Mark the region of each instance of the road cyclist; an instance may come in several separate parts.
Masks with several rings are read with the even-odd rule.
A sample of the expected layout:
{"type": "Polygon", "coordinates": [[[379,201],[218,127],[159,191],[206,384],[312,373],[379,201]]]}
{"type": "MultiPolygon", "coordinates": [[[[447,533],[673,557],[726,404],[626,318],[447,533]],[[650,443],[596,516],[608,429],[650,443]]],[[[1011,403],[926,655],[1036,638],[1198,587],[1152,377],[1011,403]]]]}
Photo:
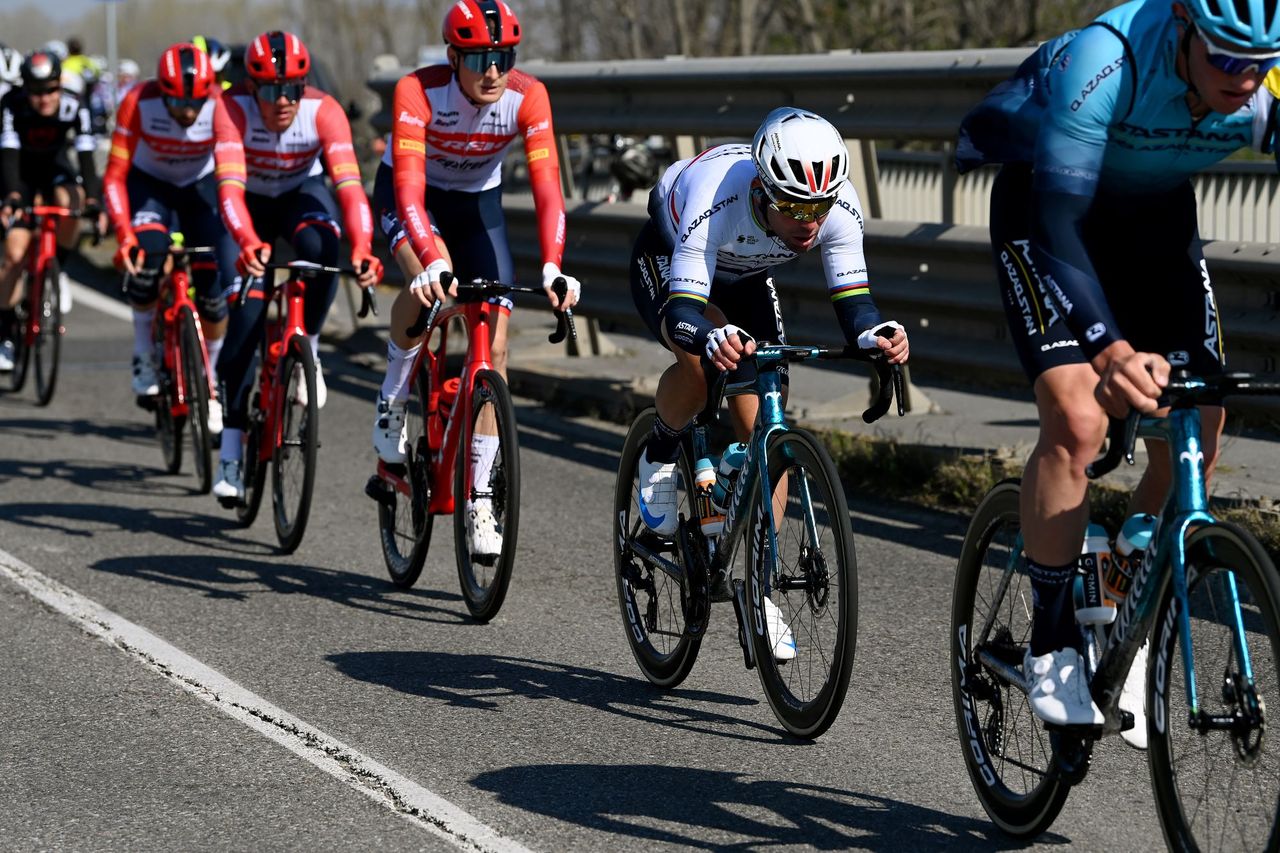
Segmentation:
{"type": "MultiPolygon", "coordinates": [[[[167,47],[159,59],[155,78],[131,89],[119,106],[104,183],[107,206],[117,237],[116,267],[126,274],[125,294],[133,309],[134,345],[132,363],[132,393],[147,405],[159,392],[154,327],[159,280],[170,257],[171,232],[180,229],[188,245],[216,248],[216,255],[191,258],[191,280],[197,292],[198,312],[210,366],[216,364],[223,345],[228,313],[225,295],[235,287],[237,247],[219,216],[214,167],[214,116],[218,94],[209,56],[188,42],[167,47]]],[[[208,407],[208,428],[212,437],[222,433],[222,404],[214,399],[208,407]]]]}
{"type": "MultiPolygon", "coordinates": [[[[477,279],[508,283],[516,281],[501,203],[503,153],[517,137],[523,139],[537,214],[542,260],[542,286],[553,309],[572,308],[580,295],[580,282],[560,270],[564,245],[565,211],[549,100],[544,84],[514,67],[522,26],[508,4],[494,0],[460,0],[447,11],[443,27],[448,63],[418,69],[398,81],[393,98],[393,135],[375,181],[374,202],[380,222],[409,284],[398,296],[392,308],[386,372],[378,399],[372,437],[375,450],[385,464],[402,464],[405,459],[405,413],[410,394],[407,382],[421,348],[421,325],[417,336],[409,334],[422,309],[447,296],[440,277],[447,272],[466,283],[477,279]],[[562,278],[567,286],[562,300],[551,287],[562,278]]],[[[471,553],[494,556],[502,551],[501,531],[489,502],[481,497],[464,508],[471,553]]],[[[469,442],[475,491],[481,490],[500,448],[496,422],[487,413],[481,417],[469,442]]],[[[496,307],[489,349],[493,368],[506,380],[507,332],[513,302],[507,294],[487,297],[496,307]]]]}
{"type": "MultiPolygon", "coordinates": [[[[684,436],[708,396],[706,361],[719,371],[732,370],[761,343],[787,344],[782,314],[771,269],[815,248],[820,249],[832,306],[847,343],[861,348],[882,350],[890,364],[903,364],[909,356],[908,336],[899,323],[883,321],[873,300],[863,247],[864,223],[859,197],[849,179],[849,156],[845,140],[827,120],[807,110],[783,106],[768,114],[749,144],[722,144],[669,167],[649,196],[649,218],[635,241],[631,262],[631,288],[636,307],[655,339],[674,354],[674,362],[659,379],[652,432],[639,462],[639,511],[647,526],[662,537],[672,537],[677,527],[677,461],[684,436]]],[[[775,603],[766,596],[764,606],[775,657],[785,660],[795,656],[795,636],[775,603]]],[[[739,442],[748,439],[760,407],[755,395],[738,395],[729,400],[732,425],[739,442]]],[[[784,406],[788,382],[785,362],[779,366],[784,406]]]]}
{"type": "MultiPolygon", "coordinates": [[[[91,211],[98,207],[99,181],[93,154],[96,144],[88,107],[74,94],[62,88],[62,69],[58,56],[38,50],[26,56],[20,68],[21,86],[8,91],[0,101],[0,219],[6,226],[3,264],[0,268],[0,371],[13,370],[13,339],[16,317],[14,309],[21,297],[16,286],[24,268],[24,259],[33,237],[30,224],[14,213],[34,203],[91,211]],[[68,148],[75,150],[76,166],[71,165],[68,148]]],[[[77,244],[81,225],[76,217],[64,217],[59,224],[57,257],[61,269],[67,252],[77,244]]],[[[99,217],[99,233],[106,228],[105,214],[99,217]]]]}
{"type": "MultiPolygon", "coordinates": [[[[262,282],[275,240],[288,239],[298,259],[336,269],[344,228],[351,246],[351,262],[362,288],[378,283],[383,265],[371,252],[372,216],[361,182],[347,117],[336,99],[306,84],[312,61],[304,43],[293,33],[272,30],[256,37],[245,51],[246,79],[221,95],[215,113],[215,167],[222,218],[239,246],[238,270],[250,279],[243,284],[217,367],[224,390],[225,427],[214,493],[225,505],[234,506],[244,501],[243,442],[249,394],[253,385],[252,365],[266,318],[262,282]],[[334,189],[323,183],[326,170],[334,189]]],[[[316,406],[322,408],[328,395],[319,358],[319,335],[338,286],[336,274],[324,272],[305,283],[305,325],[315,362],[316,406]]]]}

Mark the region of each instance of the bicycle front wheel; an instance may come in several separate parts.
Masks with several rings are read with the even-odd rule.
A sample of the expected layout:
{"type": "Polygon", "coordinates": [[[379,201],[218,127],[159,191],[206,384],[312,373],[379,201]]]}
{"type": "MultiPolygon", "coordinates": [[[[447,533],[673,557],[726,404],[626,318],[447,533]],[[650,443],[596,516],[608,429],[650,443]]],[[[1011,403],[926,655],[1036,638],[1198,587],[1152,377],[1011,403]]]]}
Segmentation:
{"type": "Polygon", "coordinates": [[[197,319],[193,311],[189,308],[183,308],[179,316],[179,336],[181,368],[185,389],[187,409],[186,423],[200,495],[208,493],[212,485],[211,447],[212,443],[208,425],[208,416],[210,403],[208,379],[205,370],[205,355],[197,327],[197,319]]]}
{"type": "Polygon", "coordinates": [[[1227,523],[1199,528],[1187,540],[1188,615],[1198,711],[1215,724],[1202,730],[1190,724],[1187,677],[1179,641],[1181,616],[1171,582],[1161,600],[1148,667],[1147,694],[1150,773],[1166,841],[1172,850],[1276,850],[1280,845],[1280,752],[1266,732],[1268,706],[1280,708],[1280,588],[1274,567],[1260,543],[1246,531],[1227,523]],[[1241,645],[1247,652],[1247,668],[1240,654],[1241,645]]]}
{"type": "Polygon", "coordinates": [[[245,491],[244,501],[236,507],[237,522],[242,527],[250,527],[256,518],[260,508],[265,487],[266,463],[261,459],[262,445],[264,438],[264,419],[260,402],[262,390],[260,388],[253,393],[252,402],[249,411],[249,420],[243,436],[242,460],[242,474],[245,491]]]}
{"type": "Polygon", "coordinates": [[[491,620],[501,607],[509,586],[514,560],[518,529],[520,482],[518,441],[514,407],[506,381],[495,371],[483,370],[475,375],[472,398],[462,414],[470,419],[462,433],[464,441],[454,467],[454,526],[456,559],[461,589],[471,615],[482,623],[491,620]],[[460,455],[468,453],[472,456],[469,465],[460,455]],[[478,464],[480,471],[469,474],[478,464]]]}
{"type": "MultiPolygon", "coordinates": [[[[28,345],[27,334],[31,312],[29,295],[25,291],[22,298],[14,308],[15,316],[13,328],[14,368],[10,375],[10,390],[15,393],[19,392],[24,388],[29,369],[31,357],[31,349],[28,345]]],[[[30,288],[32,284],[29,276],[25,272],[17,285],[21,288],[30,288]]]]}
{"type": "Polygon", "coordinates": [[[56,261],[51,260],[44,271],[41,293],[36,307],[39,330],[32,348],[32,354],[37,402],[39,406],[46,406],[51,402],[56,386],[60,358],[61,330],[62,320],[59,295],[60,272],[56,261]]]}
{"type": "MultiPolygon", "coordinates": [[[[703,633],[692,635],[687,632],[680,579],[636,551],[636,543],[679,566],[681,558],[675,542],[658,536],[644,524],[638,499],[639,491],[638,466],[653,430],[655,409],[643,410],[633,423],[624,442],[615,489],[613,513],[613,545],[617,592],[628,644],[644,676],[656,686],[668,689],[676,687],[686,678],[697,660],[703,633]]],[[[687,519],[694,518],[688,486],[693,483],[686,454],[682,453],[677,468],[677,512],[687,519]]]]}
{"type": "Polygon", "coordinates": [[[998,483],[983,499],[970,523],[962,549],[954,580],[951,631],[952,688],[956,719],[964,759],[977,796],[991,819],[1005,832],[1018,837],[1035,836],[1053,824],[1071,788],[1053,770],[1055,763],[1050,737],[1033,714],[1025,693],[999,673],[1020,670],[1031,631],[1032,595],[1030,580],[1023,567],[1019,509],[1020,485],[1016,479],[998,483]],[[983,662],[986,655],[1008,669],[998,670],[983,662]]]}
{"type": "Polygon", "coordinates": [[[283,553],[292,553],[301,542],[307,525],[315,478],[318,441],[318,409],[316,395],[316,367],[309,340],[296,334],[290,339],[287,351],[281,362],[277,376],[282,392],[276,414],[276,432],[272,463],[272,486],[275,529],[283,553]]]}
{"type": "Polygon", "coordinates": [[[387,487],[378,503],[379,536],[385,563],[393,583],[402,588],[412,587],[418,579],[425,563],[431,536],[434,516],[428,513],[430,496],[431,452],[429,447],[425,421],[426,403],[429,399],[430,379],[426,369],[416,371],[405,413],[406,453],[403,475],[411,490],[408,496],[387,487]]]}
{"type": "Polygon", "coordinates": [[[767,525],[759,508],[760,494],[752,498],[746,535],[749,625],[758,673],[769,704],[784,727],[796,737],[815,738],[827,730],[837,717],[847,691],[855,649],[857,622],[857,569],[847,503],[833,462],[818,440],[804,430],[792,430],[771,438],[767,452],[769,478],[774,487],[773,510],[777,552],[770,555],[767,525]]]}

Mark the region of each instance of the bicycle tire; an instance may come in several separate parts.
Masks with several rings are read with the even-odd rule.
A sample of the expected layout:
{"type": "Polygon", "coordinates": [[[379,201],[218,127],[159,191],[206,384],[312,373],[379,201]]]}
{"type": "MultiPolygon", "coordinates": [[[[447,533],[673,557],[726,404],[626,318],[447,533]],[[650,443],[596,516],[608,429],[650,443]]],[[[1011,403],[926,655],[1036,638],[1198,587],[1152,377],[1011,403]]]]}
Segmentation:
{"type": "Polygon", "coordinates": [[[798,738],[814,739],[826,731],[838,716],[847,692],[856,645],[857,619],[857,566],[849,510],[835,465],[821,444],[810,432],[794,429],[771,436],[766,455],[771,484],[780,485],[785,472],[787,494],[782,518],[776,519],[778,551],[774,577],[765,577],[766,533],[758,507],[762,494],[751,496],[743,546],[747,555],[747,600],[751,609],[749,626],[758,674],[771,709],[787,731],[798,738]],[[794,659],[780,663],[774,655],[774,639],[766,628],[765,598],[778,607],[794,638],[794,659]],[[818,540],[812,542],[805,515],[812,511],[818,540]],[[809,505],[805,506],[803,484],[807,485],[809,505]],[[816,648],[825,639],[830,639],[829,648],[816,648]]]}
{"type": "Polygon", "coordinates": [[[378,505],[379,537],[385,564],[392,581],[397,587],[410,588],[416,583],[424,566],[429,548],[434,518],[429,512],[432,455],[427,436],[425,418],[430,389],[429,370],[418,369],[410,386],[411,392],[406,407],[406,457],[404,476],[410,487],[409,498],[390,488],[378,505]]]}
{"type": "Polygon", "coordinates": [[[478,621],[487,622],[496,616],[504,601],[510,584],[518,538],[520,483],[519,448],[514,406],[505,379],[496,371],[482,370],[475,373],[471,403],[465,410],[468,421],[460,437],[459,458],[454,460],[454,532],[456,561],[461,590],[469,612],[478,621]],[[470,452],[470,443],[478,421],[486,409],[491,410],[497,424],[496,433],[499,443],[489,482],[493,513],[502,541],[499,554],[478,556],[471,553],[467,530],[467,499],[473,490],[463,481],[469,465],[463,464],[461,454],[470,452]]]}
{"type": "MultiPolygon", "coordinates": [[[[13,341],[14,349],[14,367],[9,378],[11,392],[16,393],[21,392],[25,386],[30,364],[31,349],[27,344],[27,333],[30,314],[29,293],[24,291],[23,296],[14,307],[15,316],[13,341]]],[[[21,288],[30,288],[30,276],[24,271],[17,286],[21,288]]]]}
{"type": "Polygon", "coordinates": [[[56,261],[51,259],[44,270],[41,296],[37,309],[40,313],[40,329],[32,348],[32,355],[37,404],[45,407],[51,402],[57,383],[61,346],[61,327],[62,319],[59,295],[59,267],[56,261]]]}
{"type": "Polygon", "coordinates": [[[279,544],[283,553],[292,553],[300,544],[306,529],[315,481],[319,419],[316,392],[316,367],[309,340],[299,335],[290,338],[286,353],[279,366],[277,377],[281,393],[277,410],[278,437],[272,455],[272,488],[273,518],[279,544]]]}
{"type": "MultiPolygon", "coordinates": [[[[660,540],[645,527],[639,511],[637,473],[639,461],[653,430],[655,409],[649,408],[641,412],[631,426],[623,445],[615,488],[612,536],[617,594],[627,641],[637,664],[647,680],[660,688],[671,689],[683,682],[695,665],[704,633],[691,635],[686,630],[680,581],[635,558],[630,543],[640,535],[655,544],[660,540]]],[[[687,457],[682,451],[677,471],[677,508],[687,519],[693,516],[687,487],[693,480],[687,457]]],[[[679,551],[672,542],[666,549],[671,559],[679,564],[679,551]]]]}
{"type": "Polygon", "coordinates": [[[261,408],[261,387],[253,393],[248,422],[243,436],[242,461],[242,476],[245,489],[245,496],[243,502],[236,506],[236,516],[239,526],[246,528],[252,525],[258,514],[263,496],[267,466],[260,458],[263,436],[264,417],[261,408]]]}
{"type": "MultiPolygon", "coordinates": [[[[1240,732],[1241,738],[1221,729],[1202,733],[1189,726],[1184,664],[1180,648],[1177,603],[1172,582],[1165,582],[1148,663],[1146,698],[1148,714],[1149,768],[1161,823],[1169,849],[1183,851],[1231,849],[1276,850],[1280,845],[1280,751],[1266,738],[1265,725],[1240,732]],[[1217,758],[1225,771],[1216,778],[1209,767],[1217,758]],[[1195,795],[1201,798],[1188,805],[1183,801],[1195,795]]],[[[1280,707],[1280,582],[1265,550],[1248,531],[1226,523],[1199,528],[1187,538],[1188,604],[1200,710],[1213,715],[1241,714],[1243,689],[1233,644],[1234,608],[1229,605],[1227,579],[1232,578],[1240,601],[1257,697],[1264,722],[1266,706],[1280,707]]]]}
{"type": "Polygon", "coordinates": [[[963,543],[954,581],[950,641],[954,708],[963,757],[973,786],[983,808],[1001,830],[1014,837],[1027,838],[1041,833],[1053,823],[1063,806],[1071,787],[1057,772],[1050,737],[1033,714],[1026,697],[1019,688],[1003,682],[979,662],[972,647],[972,631],[981,627],[993,610],[997,613],[984,643],[1020,668],[1031,625],[1030,581],[1021,567],[1021,546],[1019,513],[1020,481],[1008,479],[991,488],[973,515],[963,543]],[[1029,763],[1043,757],[1043,767],[1029,763]],[[1000,600],[991,602],[995,592],[1001,592],[1000,600]],[[1011,740],[1017,741],[1016,750],[1008,749],[1011,740]]]}
{"type": "Polygon", "coordinates": [[[208,425],[208,417],[210,402],[208,378],[205,371],[205,355],[197,327],[198,321],[191,307],[183,307],[179,315],[179,353],[188,410],[186,422],[199,494],[208,494],[212,486],[212,466],[211,462],[212,440],[208,425]]]}

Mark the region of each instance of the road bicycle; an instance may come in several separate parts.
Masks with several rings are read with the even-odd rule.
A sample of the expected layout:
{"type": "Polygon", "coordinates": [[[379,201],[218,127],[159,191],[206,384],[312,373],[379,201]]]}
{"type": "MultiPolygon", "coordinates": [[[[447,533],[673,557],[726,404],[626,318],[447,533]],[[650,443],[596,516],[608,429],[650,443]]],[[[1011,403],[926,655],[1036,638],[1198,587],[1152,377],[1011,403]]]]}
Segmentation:
{"type": "Polygon", "coordinates": [[[1096,740],[1132,726],[1134,717],[1117,706],[1130,665],[1143,642],[1151,640],[1144,690],[1150,776],[1166,843],[1174,850],[1275,850],[1280,842],[1280,757],[1267,735],[1267,706],[1280,706],[1280,578],[1265,550],[1249,531],[1217,519],[1207,509],[1199,405],[1220,405],[1226,395],[1280,394],[1280,380],[1243,373],[1200,379],[1180,373],[1168,384],[1160,405],[1172,407],[1165,417],[1133,415],[1112,425],[1107,453],[1088,468],[1091,479],[1115,469],[1123,455],[1131,465],[1137,437],[1166,442],[1174,470],[1175,486],[1158,520],[1158,526],[1109,629],[1081,629],[1092,697],[1106,718],[1098,727],[1045,727],[1035,719],[1028,704],[1022,666],[1032,613],[1030,583],[1021,555],[1018,480],[1007,480],[994,487],[976,510],[964,542],[954,584],[950,648],[956,720],[968,773],[985,811],[1003,831],[1025,838],[1044,831],[1058,815],[1072,786],[1084,780],[1096,740]]]}
{"type": "MultiPolygon", "coordinates": [[[[380,543],[392,583],[408,589],[418,580],[426,560],[434,516],[452,514],[458,576],[466,606],[474,619],[485,623],[498,614],[510,582],[518,534],[520,475],[516,418],[510,390],[491,362],[490,331],[497,307],[487,299],[513,293],[545,294],[545,290],[478,279],[456,284],[460,302],[444,309],[438,301],[429,311],[424,308],[408,335],[414,338],[427,334],[410,373],[406,418],[406,462],[398,465],[378,461],[377,472],[369,479],[365,492],[378,503],[380,543]],[[466,507],[477,500],[489,500],[501,540],[500,554],[473,554],[468,541],[466,507]],[[486,485],[476,489],[472,473],[472,436],[480,434],[496,434],[498,444],[486,485]],[[446,359],[451,320],[465,324],[467,346],[459,373],[452,376],[446,359]]],[[[571,309],[557,313],[557,328],[548,337],[552,344],[576,335],[571,309]]],[[[567,285],[559,278],[552,289],[563,300],[567,285]]],[[[448,289],[454,279],[446,272],[440,282],[448,289]]]]}
{"type": "Polygon", "coordinates": [[[800,346],[761,345],[732,379],[723,373],[709,384],[708,402],[682,441],[677,469],[678,527],[674,537],[662,537],[644,524],[638,500],[638,465],[652,431],[655,410],[647,408],[632,424],[623,447],[615,490],[613,534],[617,591],[628,642],[642,673],[656,686],[672,689],[688,677],[706,632],[712,601],[733,600],[745,667],[757,669],[765,695],[779,722],[796,737],[817,738],[835,721],[847,691],[855,649],[857,624],[857,567],[849,511],[836,466],[822,443],[809,432],[788,426],[783,413],[780,368],[809,360],[858,359],[872,363],[878,380],[877,398],[862,416],[868,424],[887,412],[895,395],[902,415],[901,371],[874,351],[800,346]],[[709,537],[703,533],[693,498],[696,460],[711,457],[707,428],[714,423],[722,395],[754,393],[760,401],[760,413],[747,444],[744,461],[726,503],[722,533],[709,537]],[[779,608],[796,640],[796,658],[786,663],[776,662],[765,619],[766,598],[779,608]],[[745,567],[734,566],[741,545],[745,567]]]}
{"type": "MultiPolygon", "coordinates": [[[[99,213],[93,209],[77,210],[60,206],[36,205],[22,208],[19,215],[28,220],[36,233],[23,258],[25,295],[15,307],[17,322],[14,337],[14,367],[10,377],[11,391],[16,392],[23,390],[29,370],[33,366],[37,404],[44,407],[51,402],[55,390],[60,360],[61,338],[64,333],[60,304],[61,272],[57,257],[57,228],[64,217],[96,219],[99,213]]],[[[94,244],[101,238],[95,227],[94,244]]]]}
{"type": "Polygon", "coordinates": [[[209,493],[212,485],[212,439],[208,425],[209,406],[216,403],[216,379],[210,363],[197,307],[191,296],[190,260],[193,255],[212,257],[217,250],[210,247],[185,247],[175,241],[169,251],[172,264],[169,272],[162,275],[159,270],[138,275],[160,275],[157,308],[153,325],[159,392],[156,396],[139,398],[140,404],[154,412],[156,431],[167,472],[175,475],[181,471],[184,431],[188,434],[192,459],[201,494],[209,493]]]}
{"type": "MultiPolygon", "coordinates": [[[[262,281],[267,310],[265,329],[259,343],[257,383],[250,396],[247,425],[243,435],[243,479],[245,490],[244,500],[222,499],[225,505],[235,506],[238,523],[245,528],[253,523],[261,505],[268,466],[271,470],[273,519],[280,549],[291,554],[300,545],[308,522],[316,471],[316,455],[320,445],[315,362],[304,321],[304,299],[307,282],[322,274],[355,274],[351,269],[323,265],[303,260],[265,264],[268,273],[262,281]],[[274,272],[286,271],[284,286],[276,286],[274,272]]],[[[365,288],[359,317],[377,308],[370,288],[365,288]]],[[[248,282],[232,305],[238,308],[253,288],[248,282]]]]}

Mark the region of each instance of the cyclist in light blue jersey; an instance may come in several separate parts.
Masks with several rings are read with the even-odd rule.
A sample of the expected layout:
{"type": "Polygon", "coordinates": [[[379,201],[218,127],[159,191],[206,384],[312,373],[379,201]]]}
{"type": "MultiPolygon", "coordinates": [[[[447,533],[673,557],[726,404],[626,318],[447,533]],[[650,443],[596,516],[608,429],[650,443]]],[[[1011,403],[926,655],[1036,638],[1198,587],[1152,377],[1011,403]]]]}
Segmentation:
{"type": "MultiPolygon", "coordinates": [[[[1042,720],[1060,724],[1100,724],[1104,718],[1090,697],[1079,652],[1070,587],[1087,520],[1085,467],[1102,446],[1108,412],[1119,417],[1132,408],[1152,412],[1173,365],[1201,375],[1223,371],[1222,337],[1212,284],[1199,244],[1194,194],[1189,179],[1195,172],[1247,146],[1269,153],[1274,129],[1274,99],[1262,82],[1280,60],[1280,21],[1276,0],[1137,0],[1112,9],[1088,25],[1044,44],[963,120],[956,161],[962,172],[990,163],[1004,164],[991,193],[992,246],[1012,337],[1036,395],[1041,435],[1025,469],[1020,520],[1034,600],[1033,626],[1024,665],[1033,710],[1042,720]]],[[[1159,512],[1170,485],[1170,466],[1166,452],[1155,449],[1134,498],[1134,511],[1159,512]]],[[[1146,654],[1143,647],[1119,704],[1138,718],[1126,737],[1134,746],[1145,746],[1142,693],[1146,654]]],[[[1219,406],[1202,410],[1206,475],[1212,472],[1225,413],[1219,406]]]]}

